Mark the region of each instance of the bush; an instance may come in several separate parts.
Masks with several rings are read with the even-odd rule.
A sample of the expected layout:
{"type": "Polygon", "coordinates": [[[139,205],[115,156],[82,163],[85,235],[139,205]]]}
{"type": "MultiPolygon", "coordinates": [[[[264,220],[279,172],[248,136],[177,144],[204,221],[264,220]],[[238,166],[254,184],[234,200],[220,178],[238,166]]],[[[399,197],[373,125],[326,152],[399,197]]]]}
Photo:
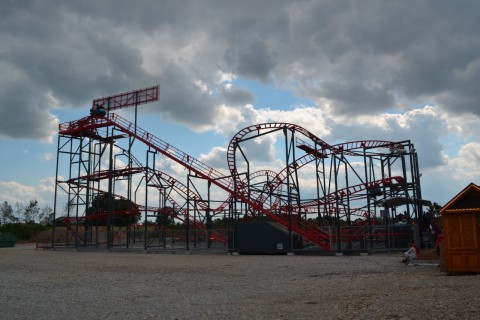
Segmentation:
{"type": "Polygon", "coordinates": [[[0,225],[0,232],[8,233],[12,233],[17,237],[18,241],[22,241],[26,242],[35,241],[35,237],[36,233],[49,229],[49,227],[34,223],[12,223],[8,224],[0,225]]]}

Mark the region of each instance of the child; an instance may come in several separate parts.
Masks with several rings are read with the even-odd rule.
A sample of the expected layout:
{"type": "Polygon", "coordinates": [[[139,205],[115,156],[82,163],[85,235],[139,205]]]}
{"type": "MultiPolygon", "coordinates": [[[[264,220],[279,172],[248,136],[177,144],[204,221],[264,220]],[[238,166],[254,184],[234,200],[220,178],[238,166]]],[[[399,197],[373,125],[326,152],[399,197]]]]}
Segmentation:
{"type": "Polygon", "coordinates": [[[414,243],[409,243],[409,250],[404,253],[404,257],[406,257],[401,261],[404,263],[408,265],[412,260],[416,259],[418,254],[418,250],[415,245],[414,243]]]}

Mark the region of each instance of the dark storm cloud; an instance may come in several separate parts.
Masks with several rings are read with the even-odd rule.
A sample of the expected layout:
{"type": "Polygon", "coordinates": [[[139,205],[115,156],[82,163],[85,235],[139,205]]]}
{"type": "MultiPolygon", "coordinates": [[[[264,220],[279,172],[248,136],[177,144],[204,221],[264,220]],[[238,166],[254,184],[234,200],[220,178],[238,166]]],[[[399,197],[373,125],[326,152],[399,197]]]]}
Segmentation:
{"type": "Polygon", "coordinates": [[[480,102],[479,93],[465,88],[465,83],[478,83],[479,70],[471,65],[478,65],[480,48],[480,20],[478,16],[480,3],[475,1],[465,1],[460,4],[449,1],[311,1],[297,11],[289,33],[299,36],[291,39],[286,61],[283,54],[278,65],[285,66],[284,74],[292,65],[292,61],[303,67],[297,77],[307,84],[304,90],[332,101],[332,107],[340,113],[369,114],[395,107],[394,97],[404,97],[415,104],[435,101],[447,109],[458,111],[468,111],[480,114],[480,108],[474,108],[480,102]],[[460,73],[463,81],[457,81],[455,76],[460,73]],[[313,85],[308,85],[313,80],[313,85]]]}
{"type": "Polygon", "coordinates": [[[270,52],[264,43],[259,41],[255,41],[242,47],[226,50],[225,55],[225,59],[228,65],[230,65],[233,72],[244,76],[248,78],[261,80],[263,82],[268,82],[270,76],[275,66],[274,59],[271,58],[275,56],[274,52],[270,52]]]}
{"type": "Polygon", "coordinates": [[[382,85],[369,87],[369,86],[361,81],[353,82],[355,81],[346,82],[324,82],[320,91],[323,97],[327,97],[333,101],[333,112],[336,114],[348,114],[352,115],[356,114],[377,113],[383,111],[385,107],[394,105],[394,97],[382,85]]]}
{"type": "Polygon", "coordinates": [[[9,2],[2,4],[3,13],[0,36],[2,44],[0,52],[0,64],[4,72],[0,76],[0,107],[2,113],[6,113],[12,104],[20,112],[13,113],[8,117],[0,118],[1,135],[23,138],[47,138],[52,132],[50,110],[53,106],[50,95],[60,102],[60,107],[84,107],[89,104],[92,98],[106,92],[115,92],[120,88],[128,88],[134,86],[138,80],[146,78],[146,73],[141,69],[142,57],[138,49],[128,47],[117,39],[108,37],[97,31],[109,26],[69,13],[62,12],[60,4],[55,5],[46,1],[32,2],[29,7],[23,2],[17,7],[9,2]],[[25,123],[21,126],[13,126],[15,122],[25,123]]]}
{"type": "Polygon", "coordinates": [[[372,140],[378,140],[396,142],[406,140],[410,140],[414,145],[418,153],[421,168],[430,168],[438,166],[445,165],[443,140],[447,134],[445,129],[448,125],[445,120],[440,117],[435,109],[431,107],[424,107],[426,108],[410,111],[402,115],[391,115],[383,119],[382,126],[387,126],[388,130],[371,123],[361,126],[355,126],[348,122],[338,122],[332,126],[332,131],[336,132],[335,137],[341,141],[372,140]]]}
{"type": "Polygon", "coordinates": [[[161,99],[160,103],[161,105],[160,112],[168,119],[195,127],[196,124],[209,124],[213,119],[212,115],[215,114],[215,102],[212,96],[200,90],[190,81],[188,73],[184,72],[179,65],[170,64],[164,68],[163,73],[164,81],[161,82],[161,99]]]}
{"type": "Polygon", "coordinates": [[[44,120],[22,130],[10,124],[22,121],[20,113],[0,118],[1,135],[15,137],[47,137],[51,132],[49,123],[53,106],[51,96],[59,102],[61,107],[84,108],[93,98],[159,83],[162,87],[160,112],[170,119],[198,128],[215,124],[216,108],[222,103],[252,102],[250,93],[223,89],[218,72],[281,85],[295,83],[300,95],[314,101],[328,101],[334,114],[369,115],[398,108],[406,102],[416,105],[433,102],[450,111],[480,113],[478,84],[480,79],[480,1],[464,1],[460,4],[450,1],[379,1],[300,0],[296,1],[113,1],[33,1],[3,1],[0,5],[0,113],[5,114],[13,102],[23,112],[44,120]],[[221,96],[210,95],[209,89],[221,96]]]}
{"type": "Polygon", "coordinates": [[[41,139],[47,139],[57,129],[57,124],[49,113],[43,111],[48,102],[43,100],[34,99],[31,90],[27,88],[5,88],[4,86],[0,92],[0,100],[3,104],[0,108],[0,137],[5,136],[20,138],[31,138],[32,136],[41,139]]]}
{"type": "Polygon", "coordinates": [[[226,105],[238,105],[242,106],[246,104],[250,104],[254,102],[254,98],[252,94],[248,91],[243,89],[233,87],[229,88],[222,87],[221,92],[223,97],[224,97],[226,105]]]}

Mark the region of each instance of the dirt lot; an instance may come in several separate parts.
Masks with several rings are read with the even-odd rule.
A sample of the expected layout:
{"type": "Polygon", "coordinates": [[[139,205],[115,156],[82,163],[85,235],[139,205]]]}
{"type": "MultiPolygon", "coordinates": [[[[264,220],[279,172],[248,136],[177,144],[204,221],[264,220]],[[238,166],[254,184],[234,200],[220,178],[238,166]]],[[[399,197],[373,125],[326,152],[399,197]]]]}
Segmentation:
{"type": "Polygon", "coordinates": [[[266,319],[463,319],[477,318],[480,309],[480,275],[449,276],[439,271],[435,260],[426,260],[416,266],[404,266],[398,254],[383,254],[351,256],[245,255],[193,253],[160,253],[57,250],[36,250],[34,245],[18,245],[13,248],[0,248],[1,291],[0,308],[3,319],[266,319]]]}

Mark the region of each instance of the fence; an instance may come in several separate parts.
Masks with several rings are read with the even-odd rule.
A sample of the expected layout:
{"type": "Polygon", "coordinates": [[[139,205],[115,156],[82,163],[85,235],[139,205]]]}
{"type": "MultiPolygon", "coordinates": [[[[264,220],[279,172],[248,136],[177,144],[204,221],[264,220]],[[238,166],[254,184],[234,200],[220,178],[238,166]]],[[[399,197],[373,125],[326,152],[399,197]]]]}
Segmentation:
{"type": "MultiPolygon", "coordinates": [[[[104,227],[86,231],[80,228],[76,231],[71,228],[63,227],[57,227],[54,232],[50,230],[37,234],[37,248],[107,248],[111,249],[118,248],[152,250],[195,250],[218,251],[235,251],[234,231],[229,229],[201,230],[146,230],[142,228],[130,230],[122,229],[115,230],[110,232],[110,242],[108,232],[104,227]]],[[[345,226],[338,229],[333,227],[322,228],[322,231],[330,236],[330,245],[333,251],[374,251],[407,249],[410,242],[419,244],[418,225],[399,225],[349,226],[345,226]]],[[[323,249],[303,240],[301,247],[296,246],[295,252],[310,251],[316,251],[323,252],[323,249]]]]}
{"type": "Polygon", "coordinates": [[[228,251],[231,246],[233,239],[233,232],[227,229],[209,230],[192,230],[188,231],[182,230],[152,230],[140,228],[131,230],[119,229],[108,232],[105,228],[99,228],[87,230],[80,228],[77,230],[67,227],[58,227],[54,230],[48,230],[37,234],[36,247],[45,249],[56,248],[106,248],[110,249],[121,248],[130,249],[175,250],[193,250],[228,251]]]}

